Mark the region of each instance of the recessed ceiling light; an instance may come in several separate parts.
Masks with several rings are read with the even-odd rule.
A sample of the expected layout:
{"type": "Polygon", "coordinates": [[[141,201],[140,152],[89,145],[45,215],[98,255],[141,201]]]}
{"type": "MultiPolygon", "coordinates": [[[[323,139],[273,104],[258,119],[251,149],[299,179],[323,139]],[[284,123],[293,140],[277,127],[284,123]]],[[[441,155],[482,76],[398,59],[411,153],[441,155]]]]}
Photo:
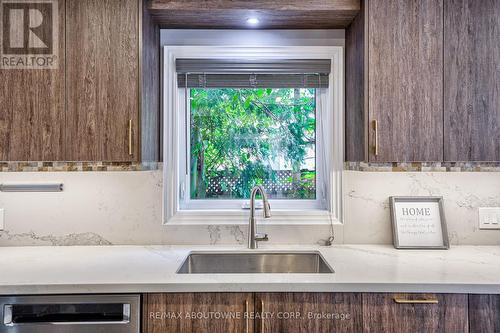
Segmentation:
{"type": "Polygon", "coordinates": [[[259,20],[259,19],[255,17],[251,17],[246,20],[247,24],[252,25],[258,25],[260,21],[259,20]]]}

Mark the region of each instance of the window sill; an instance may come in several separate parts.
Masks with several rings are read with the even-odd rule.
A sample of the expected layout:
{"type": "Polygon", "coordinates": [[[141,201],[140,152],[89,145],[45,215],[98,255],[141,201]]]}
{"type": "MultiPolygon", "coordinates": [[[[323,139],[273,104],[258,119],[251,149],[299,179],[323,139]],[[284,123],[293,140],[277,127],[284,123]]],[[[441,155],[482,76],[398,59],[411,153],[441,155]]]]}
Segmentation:
{"type": "MultiPolygon", "coordinates": [[[[163,224],[167,226],[192,225],[248,225],[249,210],[192,210],[190,211],[179,211],[172,217],[163,224]]],[[[273,210],[271,219],[263,219],[261,210],[256,211],[257,224],[268,225],[329,225],[332,223],[335,225],[342,225],[342,222],[334,218],[331,213],[325,210],[273,210]]]]}

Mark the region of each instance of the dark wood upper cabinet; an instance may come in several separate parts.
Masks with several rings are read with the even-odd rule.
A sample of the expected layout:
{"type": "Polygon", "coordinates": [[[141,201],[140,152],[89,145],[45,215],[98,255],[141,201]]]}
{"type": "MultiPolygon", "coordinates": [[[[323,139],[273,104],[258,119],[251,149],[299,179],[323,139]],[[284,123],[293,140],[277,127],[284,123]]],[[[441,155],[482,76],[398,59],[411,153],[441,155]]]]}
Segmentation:
{"type": "Polygon", "coordinates": [[[443,66],[442,25],[443,0],[402,1],[397,0],[367,1],[368,11],[368,110],[369,136],[372,147],[369,151],[369,160],[375,162],[424,161],[441,161],[443,156],[442,70],[443,66]]]}
{"type": "Polygon", "coordinates": [[[66,136],[65,156],[67,160],[86,161],[159,161],[159,103],[160,99],[159,28],[146,9],[145,0],[67,0],[66,39],[67,68],[66,75],[67,108],[66,113],[66,136]]]}
{"type": "Polygon", "coordinates": [[[220,333],[235,332],[248,333],[253,332],[253,319],[249,318],[253,310],[253,293],[161,293],[159,294],[148,294],[144,295],[143,311],[144,315],[143,326],[143,333],[186,333],[201,332],[220,333]]]}
{"type": "Polygon", "coordinates": [[[346,89],[351,91],[346,91],[346,159],[350,161],[366,160],[372,162],[435,161],[441,161],[443,157],[443,105],[442,101],[443,35],[442,27],[443,7],[443,0],[402,1],[396,0],[364,1],[363,9],[346,31],[346,89]]]}
{"type": "Polygon", "coordinates": [[[255,311],[261,314],[261,318],[255,320],[256,333],[286,333],[290,332],[305,333],[354,332],[362,332],[362,317],[361,294],[357,293],[297,293],[257,293],[255,296],[255,311]]]}
{"type": "Polygon", "coordinates": [[[142,29],[140,45],[139,71],[140,79],[140,99],[142,103],[140,110],[140,149],[141,161],[160,161],[160,134],[161,130],[160,117],[160,28],[153,19],[146,6],[146,2],[141,0],[142,5],[142,29]]]}
{"type": "Polygon", "coordinates": [[[59,23],[58,40],[59,67],[55,69],[0,69],[0,99],[2,103],[0,111],[0,160],[5,161],[158,161],[159,155],[159,28],[152,20],[142,0],[58,0],[59,23]]]}
{"type": "Polygon", "coordinates": [[[345,149],[347,161],[391,162],[436,161],[500,161],[500,2],[496,0],[432,0],[412,1],[383,0],[379,1],[361,1],[361,11],[346,30],[346,142],[345,149]]]}
{"type": "Polygon", "coordinates": [[[0,69],[0,161],[26,161],[30,160],[51,161],[64,160],[64,151],[63,147],[65,124],[65,37],[65,0],[59,0],[58,13],[59,28],[58,33],[58,44],[53,46],[58,50],[58,58],[57,69],[0,69]]]}
{"type": "Polygon", "coordinates": [[[362,0],[360,12],[346,30],[345,35],[346,40],[345,53],[345,100],[346,104],[345,117],[345,159],[348,161],[367,161],[368,136],[366,134],[367,117],[365,111],[368,110],[367,99],[367,72],[366,72],[368,57],[366,42],[368,28],[366,24],[367,18],[367,11],[366,2],[362,0]]]}
{"type": "MultiPolygon", "coordinates": [[[[399,333],[403,332],[422,333],[469,333],[468,318],[468,295],[464,294],[368,294],[363,294],[363,318],[364,332],[368,333],[370,332],[399,333]]],[[[473,332],[484,332],[482,331],[470,331],[473,332]]]]}
{"type": "Polygon", "coordinates": [[[496,0],[445,0],[444,22],[444,159],[448,161],[500,161],[500,1],[496,0]]]}
{"type": "Polygon", "coordinates": [[[500,295],[469,295],[469,310],[470,328],[470,332],[491,333],[496,333],[500,332],[500,295]]]}
{"type": "Polygon", "coordinates": [[[139,16],[138,0],[67,0],[66,40],[67,44],[67,102],[66,155],[69,160],[110,161],[136,161],[138,153],[139,97],[139,16]]]}

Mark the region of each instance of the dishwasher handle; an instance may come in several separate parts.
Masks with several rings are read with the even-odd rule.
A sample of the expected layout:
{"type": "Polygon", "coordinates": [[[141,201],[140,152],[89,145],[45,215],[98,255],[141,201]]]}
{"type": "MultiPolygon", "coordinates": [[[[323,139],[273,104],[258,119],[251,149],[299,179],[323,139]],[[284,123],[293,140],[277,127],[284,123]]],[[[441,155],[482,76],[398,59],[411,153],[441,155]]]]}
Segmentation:
{"type": "Polygon", "coordinates": [[[4,309],[3,314],[4,312],[4,322],[3,320],[4,325],[9,326],[13,325],[12,324],[12,305],[10,304],[6,304],[5,306],[4,304],[4,309]]]}
{"type": "Polygon", "coordinates": [[[59,325],[79,325],[126,324],[130,323],[131,315],[131,304],[125,303],[115,303],[111,304],[97,303],[83,303],[73,304],[65,303],[53,304],[4,304],[3,315],[3,324],[7,326],[44,324],[59,325]],[[58,308],[63,311],[41,311],[45,307],[53,307],[58,308]],[[33,309],[38,308],[40,312],[34,311],[23,311],[23,307],[33,309]],[[79,307],[84,307],[79,313],[78,309],[79,307]],[[20,313],[15,313],[18,308],[20,313]],[[120,308],[119,312],[116,310],[120,308]]]}

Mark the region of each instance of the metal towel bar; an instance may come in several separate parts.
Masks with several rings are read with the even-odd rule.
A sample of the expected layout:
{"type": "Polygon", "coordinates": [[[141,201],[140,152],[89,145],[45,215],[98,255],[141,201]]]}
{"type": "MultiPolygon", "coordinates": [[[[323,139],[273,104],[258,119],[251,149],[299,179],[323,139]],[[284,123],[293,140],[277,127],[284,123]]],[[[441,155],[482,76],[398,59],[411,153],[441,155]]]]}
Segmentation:
{"type": "Polygon", "coordinates": [[[38,184],[32,183],[14,183],[10,184],[0,184],[0,191],[5,192],[59,192],[63,191],[63,183],[42,183],[38,184]]]}

